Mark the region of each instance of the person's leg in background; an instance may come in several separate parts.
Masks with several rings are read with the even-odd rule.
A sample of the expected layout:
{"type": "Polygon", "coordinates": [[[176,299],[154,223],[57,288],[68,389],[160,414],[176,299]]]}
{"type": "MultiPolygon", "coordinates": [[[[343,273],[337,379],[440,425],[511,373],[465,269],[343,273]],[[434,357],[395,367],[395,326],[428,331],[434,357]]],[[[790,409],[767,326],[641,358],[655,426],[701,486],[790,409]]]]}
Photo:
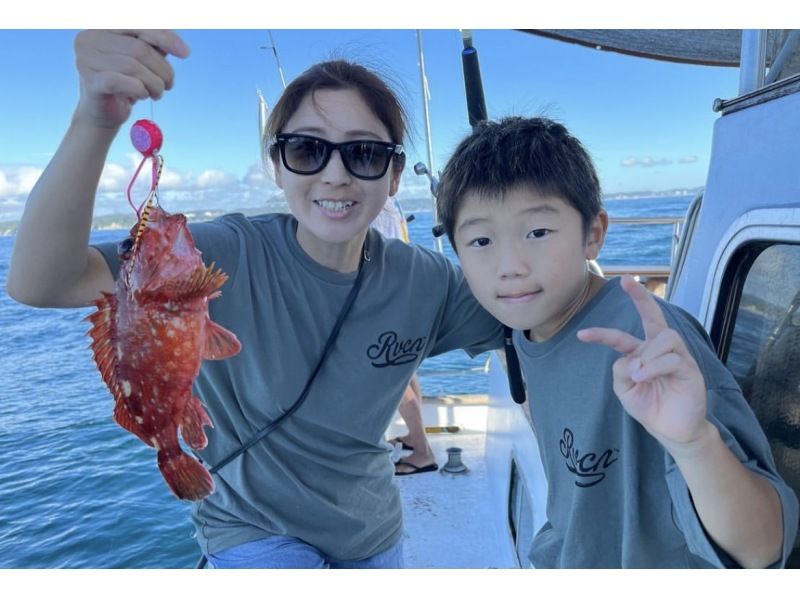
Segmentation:
{"type": "Polygon", "coordinates": [[[399,405],[398,410],[408,429],[408,434],[392,440],[402,442],[406,450],[412,450],[411,454],[404,457],[395,463],[395,475],[406,475],[438,470],[436,460],[426,434],[422,414],[422,396],[418,377],[415,373],[399,405]]]}

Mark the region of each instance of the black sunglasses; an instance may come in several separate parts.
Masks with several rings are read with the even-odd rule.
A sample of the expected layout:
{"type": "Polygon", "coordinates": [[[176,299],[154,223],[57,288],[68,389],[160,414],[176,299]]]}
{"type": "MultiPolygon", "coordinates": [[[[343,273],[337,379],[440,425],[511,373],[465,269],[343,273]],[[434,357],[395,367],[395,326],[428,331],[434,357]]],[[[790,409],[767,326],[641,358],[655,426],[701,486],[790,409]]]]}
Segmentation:
{"type": "Polygon", "coordinates": [[[339,150],[344,167],[354,177],[365,180],[374,180],[382,178],[385,174],[393,157],[404,155],[403,145],[373,140],[356,140],[339,143],[335,143],[313,136],[298,134],[278,134],[273,145],[279,148],[282,161],[287,170],[296,174],[307,175],[316,174],[325,168],[334,150],[339,150]]]}

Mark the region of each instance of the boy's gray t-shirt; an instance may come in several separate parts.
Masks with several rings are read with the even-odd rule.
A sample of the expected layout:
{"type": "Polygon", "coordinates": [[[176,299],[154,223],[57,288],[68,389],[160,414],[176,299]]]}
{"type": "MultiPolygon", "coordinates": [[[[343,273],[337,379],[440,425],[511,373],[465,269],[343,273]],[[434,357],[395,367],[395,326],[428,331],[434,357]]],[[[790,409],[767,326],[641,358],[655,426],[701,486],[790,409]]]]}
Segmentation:
{"type": "MultiPolygon", "coordinates": [[[[616,278],[610,280],[559,333],[541,343],[531,342],[518,330],[512,335],[525,376],[532,417],[548,483],[547,522],[535,536],[529,556],[535,567],[602,568],[635,567],[643,568],[736,566],[734,562],[708,539],[694,509],[686,483],[668,452],[637,422],[627,414],[614,393],[612,366],[621,354],[601,345],[579,342],[576,331],[593,326],[616,328],[644,339],[640,316],[616,278]]],[[[704,375],[707,391],[708,419],[720,429],[722,439],[743,464],[772,482],[779,493],[783,509],[784,543],[782,559],[774,565],[781,567],[791,552],[797,529],[798,499],[777,473],[769,444],[732,375],[717,358],[701,325],[680,308],[659,300],[669,325],[680,333],[704,375]]]]}
{"type": "MultiPolygon", "coordinates": [[[[333,348],[311,388],[305,403],[274,432],[215,474],[216,492],[192,507],[201,549],[212,554],[242,543],[275,535],[297,536],[336,560],[364,559],[392,547],[402,536],[401,506],[388,446],[382,439],[405,388],[424,358],[463,347],[472,355],[502,346],[502,327],[474,300],[459,268],[439,253],[389,239],[369,230],[369,260],[363,263],[363,284],[333,348]]],[[[236,334],[242,345],[241,354],[222,361],[205,361],[194,387],[214,423],[207,448],[199,454],[210,468],[287,410],[299,396],[322,351],[356,276],[327,269],[310,258],[296,241],[296,220],[288,214],[270,214],[248,218],[234,213],[207,223],[192,224],[190,230],[206,264],[213,262],[229,276],[220,297],[209,302],[211,319],[236,334]]],[[[119,267],[115,244],[98,245],[116,275],[119,267]]]]}

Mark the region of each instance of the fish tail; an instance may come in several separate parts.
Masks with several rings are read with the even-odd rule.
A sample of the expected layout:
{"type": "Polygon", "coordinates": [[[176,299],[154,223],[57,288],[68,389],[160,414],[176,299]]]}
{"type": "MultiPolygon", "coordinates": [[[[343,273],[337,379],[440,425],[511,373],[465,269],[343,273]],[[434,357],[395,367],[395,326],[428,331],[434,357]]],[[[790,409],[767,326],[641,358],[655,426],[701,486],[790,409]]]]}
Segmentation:
{"type": "Polygon", "coordinates": [[[185,500],[201,500],[214,491],[214,484],[210,474],[203,465],[178,449],[174,451],[159,450],[158,455],[158,466],[171,491],[179,498],[185,500]]]}

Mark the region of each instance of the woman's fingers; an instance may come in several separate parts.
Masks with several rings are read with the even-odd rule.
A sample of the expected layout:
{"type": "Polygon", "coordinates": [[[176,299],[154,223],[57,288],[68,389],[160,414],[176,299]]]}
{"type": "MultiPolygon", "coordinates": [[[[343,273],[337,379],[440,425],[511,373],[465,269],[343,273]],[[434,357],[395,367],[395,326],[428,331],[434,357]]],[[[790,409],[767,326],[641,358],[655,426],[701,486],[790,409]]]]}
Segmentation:
{"type": "Polygon", "coordinates": [[[130,113],[130,107],[135,101],[148,98],[158,99],[174,85],[175,73],[166,56],[188,57],[189,49],[175,32],[164,30],[87,30],[79,33],[75,40],[76,63],[81,79],[81,98],[77,112],[92,122],[104,127],[117,126],[126,120],[130,113]]]}
{"type": "Polygon", "coordinates": [[[135,85],[146,90],[146,96],[157,100],[162,96],[165,90],[170,88],[174,80],[174,74],[168,64],[170,72],[166,75],[156,73],[141,62],[125,54],[106,54],[103,60],[103,70],[95,72],[94,78],[101,78],[108,75],[115,80],[128,79],[132,80],[130,85],[135,85]]]}
{"type": "MultiPolygon", "coordinates": [[[[157,98],[161,96],[164,90],[172,88],[174,81],[174,70],[167,60],[166,55],[161,46],[170,42],[164,40],[164,34],[171,32],[147,32],[138,37],[131,34],[124,34],[106,31],[81,32],[76,40],[76,57],[79,70],[83,77],[90,80],[94,77],[100,77],[105,73],[109,73],[138,79],[149,92],[150,97],[157,98]]],[[[167,39],[180,39],[173,35],[167,39]]]]}
{"type": "Polygon", "coordinates": [[[105,94],[123,97],[130,99],[130,101],[144,99],[150,97],[150,93],[147,88],[140,79],[130,77],[113,72],[102,72],[90,77],[86,79],[86,89],[96,95],[101,95],[105,94]]]}
{"type": "Polygon", "coordinates": [[[190,54],[190,50],[186,44],[178,34],[171,30],[139,29],[132,29],[130,30],[110,30],[109,33],[135,38],[147,43],[151,46],[158,49],[162,54],[169,54],[181,58],[185,58],[190,54]]]}

